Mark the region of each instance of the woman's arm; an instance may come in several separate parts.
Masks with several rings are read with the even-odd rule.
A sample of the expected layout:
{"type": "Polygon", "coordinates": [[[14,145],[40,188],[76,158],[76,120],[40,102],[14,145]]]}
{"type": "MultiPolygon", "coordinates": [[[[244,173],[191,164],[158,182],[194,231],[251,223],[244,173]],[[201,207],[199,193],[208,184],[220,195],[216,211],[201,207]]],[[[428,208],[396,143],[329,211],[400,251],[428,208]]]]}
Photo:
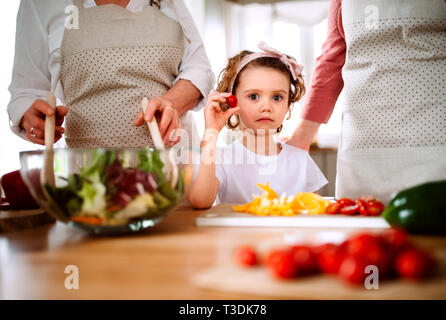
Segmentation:
{"type": "Polygon", "coordinates": [[[188,80],[200,93],[197,103],[188,109],[195,108],[195,111],[202,109],[204,105],[203,97],[207,97],[210,93],[214,86],[215,81],[215,77],[210,64],[201,36],[189,11],[183,0],[170,0],[161,2],[161,11],[163,12],[172,9],[173,13],[182,27],[183,31],[185,35],[184,40],[184,52],[179,70],[179,74],[174,81],[174,84],[182,80],[188,80]]]}
{"type": "Polygon", "coordinates": [[[142,111],[138,113],[137,119],[133,122],[135,126],[139,126],[143,125],[145,121],[151,121],[154,116],[156,111],[160,110],[162,113],[159,125],[160,132],[164,143],[171,146],[178,142],[180,139],[177,129],[181,128],[180,123],[180,117],[197,104],[201,96],[200,92],[190,81],[181,79],[170,89],[162,96],[157,97],[150,99],[145,114],[142,111]]]}
{"type": "Polygon", "coordinates": [[[197,105],[201,98],[201,92],[197,88],[191,81],[187,80],[180,79],[174,86],[165,93],[162,97],[170,101],[173,107],[177,110],[180,117],[188,111],[193,108],[197,105]]]}
{"type": "Polygon", "coordinates": [[[287,140],[287,144],[289,144],[298,148],[308,151],[315,135],[316,135],[321,124],[321,123],[301,118],[292,136],[287,140]]]}
{"type": "Polygon", "coordinates": [[[308,150],[313,139],[321,123],[327,123],[333,111],[337,99],[343,87],[342,68],[345,62],[346,52],[346,44],[342,27],[341,4],[341,0],[331,0],[328,22],[327,37],[322,48],[322,53],[317,59],[310,88],[306,96],[304,105],[301,114],[302,118],[292,136],[286,143],[303,149],[308,150]]]}
{"type": "Polygon", "coordinates": [[[11,98],[7,108],[12,131],[25,140],[29,140],[26,136],[25,130],[20,125],[23,116],[28,109],[38,99],[46,100],[48,94],[51,89],[50,74],[48,65],[49,59],[49,52],[48,35],[40,17],[35,1],[22,0],[18,11],[17,18],[15,53],[11,84],[8,88],[11,94],[11,98]]]}
{"type": "MultiPolygon", "coordinates": [[[[54,66],[54,54],[50,54],[54,49],[54,40],[58,30],[63,30],[65,17],[64,12],[64,3],[60,2],[55,3],[49,0],[22,0],[17,15],[15,54],[11,83],[9,87],[11,98],[7,108],[10,120],[12,132],[23,138],[37,144],[44,144],[44,117],[54,115],[54,110],[46,103],[48,92],[55,91],[54,66]]],[[[57,106],[56,115],[55,142],[61,138],[64,130],[61,126],[68,111],[64,106],[57,106]]]]}

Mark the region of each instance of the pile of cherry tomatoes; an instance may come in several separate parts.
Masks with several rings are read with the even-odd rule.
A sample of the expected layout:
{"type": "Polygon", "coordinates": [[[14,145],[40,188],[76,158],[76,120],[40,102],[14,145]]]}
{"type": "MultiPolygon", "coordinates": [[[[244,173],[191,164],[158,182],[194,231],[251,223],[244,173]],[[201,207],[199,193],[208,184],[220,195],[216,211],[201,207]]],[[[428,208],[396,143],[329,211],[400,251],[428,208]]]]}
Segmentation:
{"type": "Polygon", "coordinates": [[[338,214],[351,215],[374,216],[379,216],[383,212],[385,207],[383,203],[375,198],[371,196],[367,196],[363,197],[359,197],[356,201],[348,198],[342,198],[333,203],[327,207],[325,212],[328,214],[338,214]]]}
{"type": "Polygon", "coordinates": [[[399,229],[391,229],[381,234],[362,233],[354,235],[340,244],[328,243],[316,246],[298,245],[275,249],[269,252],[265,257],[261,257],[252,246],[239,246],[235,253],[236,262],[243,267],[265,266],[276,279],[291,279],[320,274],[329,274],[336,275],[349,284],[363,284],[370,272],[366,272],[367,266],[374,266],[378,269],[379,280],[400,278],[416,280],[426,278],[432,275],[437,264],[436,260],[431,254],[409,242],[406,233],[399,229]]]}

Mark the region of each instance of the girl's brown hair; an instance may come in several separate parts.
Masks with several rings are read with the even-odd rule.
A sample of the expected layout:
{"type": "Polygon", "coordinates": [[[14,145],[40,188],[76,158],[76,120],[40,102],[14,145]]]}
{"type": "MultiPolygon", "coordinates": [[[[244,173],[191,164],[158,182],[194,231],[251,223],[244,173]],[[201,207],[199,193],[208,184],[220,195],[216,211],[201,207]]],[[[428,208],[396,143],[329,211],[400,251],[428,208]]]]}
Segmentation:
{"type": "MultiPolygon", "coordinates": [[[[246,56],[253,53],[252,51],[244,50],[235,56],[229,59],[227,66],[220,72],[218,79],[217,90],[219,92],[229,92],[231,82],[234,78],[233,88],[231,93],[234,95],[239,84],[240,75],[249,67],[268,67],[279,71],[288,76],[291,84],[290,92],[288,100],[288,105],[290,108],[288,119],[291,117],[291,105],[301,99],[305,93],[305,87],[303,78],[301,74],[296,77],[296,80],[294,80],[291,73],[286,65],[277,58],[271,57],[261,57],[250,62],[236,75],[238,65],[241,60],[246,56]]],[[[237,128],[240,123],[239,115],[235,115],[235,121],[231,118],[227,121],[226,126],[231,129],[237,128]]],[[[226,111],[229,107],[225,104],[221,104],[222,111],[226,111]]],[[[279,133],[281,128],[277,129],[279,133]]]]}

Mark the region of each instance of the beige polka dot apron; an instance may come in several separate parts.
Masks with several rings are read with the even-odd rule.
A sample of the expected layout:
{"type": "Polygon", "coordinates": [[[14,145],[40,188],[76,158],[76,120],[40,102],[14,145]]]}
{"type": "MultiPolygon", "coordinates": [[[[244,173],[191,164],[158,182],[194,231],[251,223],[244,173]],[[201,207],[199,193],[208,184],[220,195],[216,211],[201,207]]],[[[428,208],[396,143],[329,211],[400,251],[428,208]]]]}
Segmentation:
{"type": "Polygon", "coordinates": [[[347,47],[346,61],[343,70],[345,101],[342,114],[342,131],[339,149],[336,188],[336,196],[355,198],[365,194],[372,194],[387,202],[393,193],[404,188],[429,181],[446,179],[446,3],[442,0],[403,0],[343,0],[342,5],[343,25],[347,47]]]}
{"type": "MultiPolygon", "coordinates": [[[[65,30],[61,50],[61,70],[60,77],[64,92],[68,113],[65,124],[65,136],[68,147],[144,147],[153,145],[147,126],[135,127],[133,124],[141,107],[141,101],[144,96],[151,98],[163,95],[170,87],[178,74],[184,48],[183,31],[179,24],[159,11],[158,6],[148,6],[139,12],[133,13],[117,5],[103,5],[85,9],[82,0],[73,0],[79,11],[79,29],[65,30]]],[[[192,113],[188,112],[182,119],[182,126],[188,134],[183,135],[181,143],[188,144],[195,129],[192,113]]]]}

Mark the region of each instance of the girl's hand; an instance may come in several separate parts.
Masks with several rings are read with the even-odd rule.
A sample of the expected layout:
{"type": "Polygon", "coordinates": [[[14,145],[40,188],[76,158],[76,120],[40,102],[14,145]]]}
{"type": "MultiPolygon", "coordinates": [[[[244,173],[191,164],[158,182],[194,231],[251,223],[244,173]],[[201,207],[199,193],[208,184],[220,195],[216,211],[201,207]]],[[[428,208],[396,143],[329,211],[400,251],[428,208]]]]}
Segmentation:
{"type": "Polygon", "coordinates": [[[213,92],[208,97],[207,102],[205,108],[205,129],[211,129],[216,130],[220,132],[229,118],[240,111],[240,107],[230,108],[226,111],[222,111],[219,103],[225,103],[227,97],[231,96],[231,93],[227,93],[213,92]]]}
{"type": "MultiPolygon", "coordinates": [[[[46,102],[42,100],[35,100],[33,104],[27,110],[22,118],[20,123],[20,127],[24,129],[27,137],[31,142],[38,144],[44,145],[45,117],[54,115],[54,109],[46,102]]],[[[67,108],[63,106],[56,106],[56,117],[55,138],[55,142],[59,140],[64,132],[64,128],[61,127],[63,123],[65,117],[68,112],[67,108]]]]}
{"type": "Polygon", "coordinates": [[[169,100],[162,97],[157,97],[150,99],[145,113],[144,115],[141,110],[138,114],[137,118],[134,123],[135,126],[141,126],[146,122],[150,122],[154,117],[156,112],[161,112],[161,117],[159,121],[159,127],[161,135],[163,139],[164,144],[169,144],[167,145],[172,146],[178,142],[181,138],[180,133],[181,125],[181,120],[178,111],[174,108],[173,103],[169,100]]]}

